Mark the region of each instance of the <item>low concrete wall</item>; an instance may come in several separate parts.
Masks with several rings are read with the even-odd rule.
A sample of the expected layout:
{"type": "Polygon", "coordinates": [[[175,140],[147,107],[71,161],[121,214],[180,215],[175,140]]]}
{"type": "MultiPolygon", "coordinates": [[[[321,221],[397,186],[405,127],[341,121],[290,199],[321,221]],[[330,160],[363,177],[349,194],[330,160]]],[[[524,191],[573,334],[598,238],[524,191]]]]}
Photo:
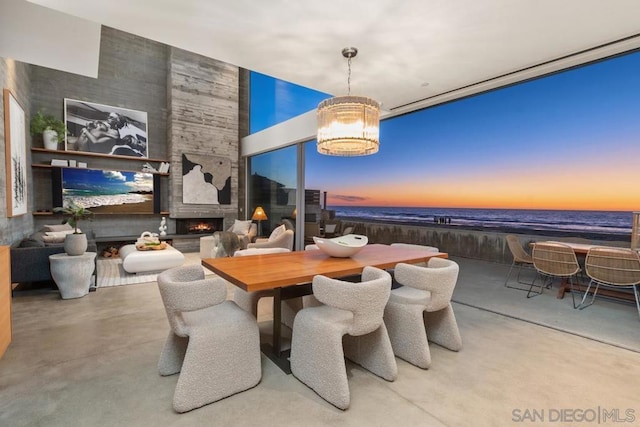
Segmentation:
{"type": "Polygon", "coordinates": [[[456,226],[427,226],[403,225],[343,220],[343,224],[355,226],[354,233],[366,235],[371,243],[380,243],[387,244],[398,242],[426,245],[438,247],[442,252],[446,252],[453,256],[484,260],[494,262],[511,264],[512,256],[505,239],[506,234],[516,234],[527,247],[530,242],[544,240],[559,240],[568,239],[572,237],[587,238],[591,243],[611,246],[630,247],[630,240],[624,240],[624,236],[600,236],[575,234],[571,235],[559,233],[537,234],[523,234],[497,231],[464,229],[456,226]]]}

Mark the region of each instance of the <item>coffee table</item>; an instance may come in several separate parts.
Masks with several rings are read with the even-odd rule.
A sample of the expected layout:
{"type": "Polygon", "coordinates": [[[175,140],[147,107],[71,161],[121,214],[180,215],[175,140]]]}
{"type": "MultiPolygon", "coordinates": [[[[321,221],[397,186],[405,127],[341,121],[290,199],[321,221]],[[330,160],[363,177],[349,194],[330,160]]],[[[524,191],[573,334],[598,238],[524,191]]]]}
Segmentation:
{"type": "Polygon", "coordinates": [[[184,262],[184,255],[178,250],[167,244],[165,249],[159,250],[152,250],[142,251],[137,249],[135,245],[126,245],[119,249],[119,253],[122,260],[122,265],[124,270],[129,273],[134,273],[156,271],[162,271],[174,267],[181,266],[184,262]]]}

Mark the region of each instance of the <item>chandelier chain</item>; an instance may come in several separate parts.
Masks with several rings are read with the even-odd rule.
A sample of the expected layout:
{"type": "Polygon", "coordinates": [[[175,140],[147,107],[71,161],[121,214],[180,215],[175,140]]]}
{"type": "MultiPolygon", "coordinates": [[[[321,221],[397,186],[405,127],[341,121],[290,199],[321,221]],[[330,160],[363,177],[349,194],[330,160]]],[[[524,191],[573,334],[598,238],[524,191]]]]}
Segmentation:
{"type": "Polygon", "coordinates": [[[348,59],[348,95],[350,95],[350,91],[351,73],[351,56],[349,56],[348,59]]]}

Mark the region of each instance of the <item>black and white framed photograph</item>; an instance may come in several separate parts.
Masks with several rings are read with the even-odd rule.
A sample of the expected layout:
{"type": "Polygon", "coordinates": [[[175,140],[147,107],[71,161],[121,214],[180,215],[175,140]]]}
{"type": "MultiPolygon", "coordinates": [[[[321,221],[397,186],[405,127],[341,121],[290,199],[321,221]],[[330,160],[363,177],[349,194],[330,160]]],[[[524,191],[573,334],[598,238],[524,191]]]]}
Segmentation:
{"type": "Polygon", "coordinates": [[[23,215],[27,213],[27,164],[26,141],[26,120],[24,110],[9,89],[4,88],[3,93],[4,98],[5,130],[5,155],[6,185],[7,217],[13,217],[23,215]]]}
{"type": "Polygon", "coordinates": [[[111,106],[96,103],[65,98],[64,105],[67,134],[65,141],[65,150],[148,158],[147,119],[147,112],[111,106]]]}

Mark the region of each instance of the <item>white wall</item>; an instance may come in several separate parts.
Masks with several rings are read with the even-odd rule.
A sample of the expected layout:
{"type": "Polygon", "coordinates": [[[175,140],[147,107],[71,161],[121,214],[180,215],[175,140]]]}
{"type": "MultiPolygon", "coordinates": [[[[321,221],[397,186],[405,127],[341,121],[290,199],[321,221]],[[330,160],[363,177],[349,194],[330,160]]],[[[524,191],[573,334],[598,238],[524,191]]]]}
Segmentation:
{"type": "Polygon", "coordinates": [[[100,47],[100,37],[101,25],[68,15],[21,0],[0,0],[0,57],[9,58],[23,62],[95,78],[97,78],[100,47]]]}

